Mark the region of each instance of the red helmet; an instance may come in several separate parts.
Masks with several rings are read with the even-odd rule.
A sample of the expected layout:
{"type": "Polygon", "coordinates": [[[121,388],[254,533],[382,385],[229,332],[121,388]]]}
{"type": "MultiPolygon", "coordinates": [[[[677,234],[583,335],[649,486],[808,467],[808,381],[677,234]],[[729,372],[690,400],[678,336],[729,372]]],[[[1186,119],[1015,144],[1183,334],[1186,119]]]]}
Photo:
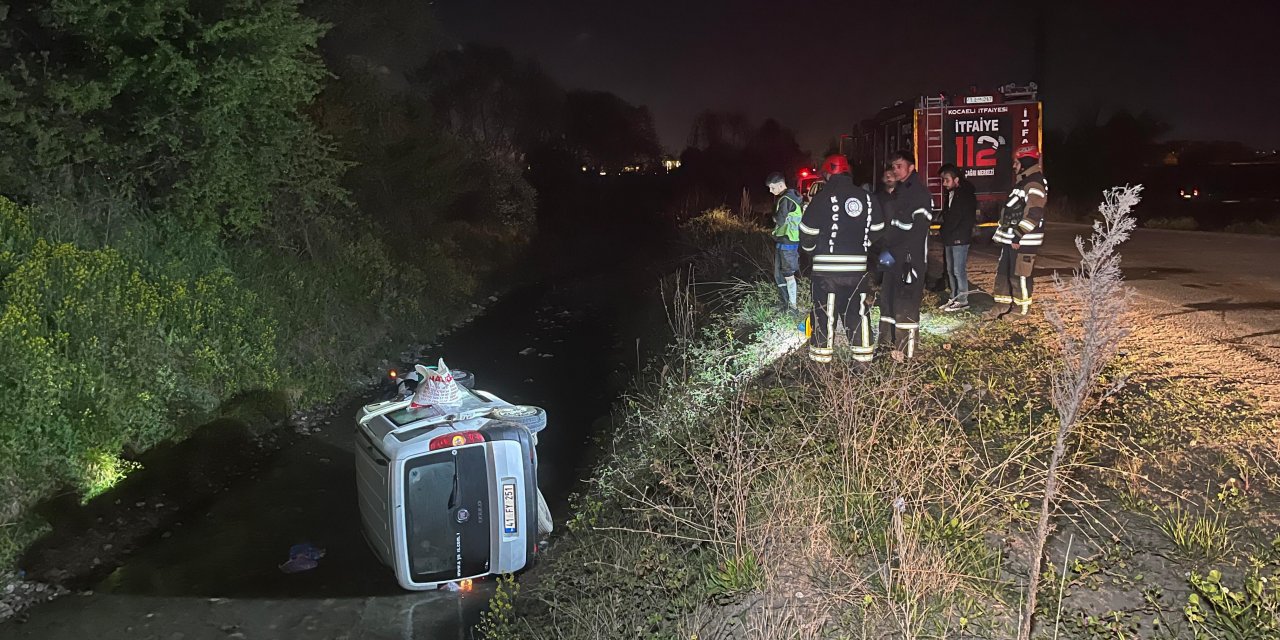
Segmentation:
{"type": "Polygon", "coordinates": [[[831,155],[824,160],[821,166],[821,172],[832,175],[850,172],[850,167],[846,158],[841,155],[831,155]]]}
{"type": "Polygon", "coordinates": [[[1026,157],[1030,157],[1039,160],[1041,156],[1040,151],[1035,145],[1028,144],[1017,147],[1014,154],[1015,159],[1020,159],[1026,157]]]}

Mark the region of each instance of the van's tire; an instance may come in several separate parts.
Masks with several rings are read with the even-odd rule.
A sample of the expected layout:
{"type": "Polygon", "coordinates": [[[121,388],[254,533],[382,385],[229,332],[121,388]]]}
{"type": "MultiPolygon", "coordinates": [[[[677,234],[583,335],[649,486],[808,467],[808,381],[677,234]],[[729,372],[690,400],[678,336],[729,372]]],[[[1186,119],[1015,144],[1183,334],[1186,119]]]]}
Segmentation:
{"type": "Polygon", "coordinates": [[[453,369],[451,372],[456,383],[467,389],[474,389],[475,385],[475,377],[473,373],[467,370],[453,369]]]}
{"type": "Polygon", "coordinates": [[[513,422],[525,426],[533,434],[545,429],[547,422],[546,412],[539,407],[527,405],[513,405],[513,406],[495,408],[491,414],[492,418],[513,422]]]}
{"type": "Polygon", "coordinates": [[[537,523],[539,536],[542,537],[549,535],[553,530],[553,519],[551,513],[540,489],[537,491],[537,523]]]}

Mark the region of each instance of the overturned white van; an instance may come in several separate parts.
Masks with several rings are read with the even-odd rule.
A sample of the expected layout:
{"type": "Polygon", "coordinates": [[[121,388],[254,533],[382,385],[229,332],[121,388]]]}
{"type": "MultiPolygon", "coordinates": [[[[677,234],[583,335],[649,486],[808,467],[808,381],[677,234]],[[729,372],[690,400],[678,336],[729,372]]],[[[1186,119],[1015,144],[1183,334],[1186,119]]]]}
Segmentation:
{"type": "Polygon", "coordinates": [[[358,497],[364,535],[376,555],[393,570],[401,587],[412,590],[433,589],[447,583],[521,571],[531,565],[540,538],[551,532],[551,519],[537,487],[536,433],[546,426],[546,415],[541,408],[510,404],[490,393],[463,387],[461,400],[446,415],[430,407],[414,407],[408,398],[368,404],[358,413],[355,439],[358,497]]]}

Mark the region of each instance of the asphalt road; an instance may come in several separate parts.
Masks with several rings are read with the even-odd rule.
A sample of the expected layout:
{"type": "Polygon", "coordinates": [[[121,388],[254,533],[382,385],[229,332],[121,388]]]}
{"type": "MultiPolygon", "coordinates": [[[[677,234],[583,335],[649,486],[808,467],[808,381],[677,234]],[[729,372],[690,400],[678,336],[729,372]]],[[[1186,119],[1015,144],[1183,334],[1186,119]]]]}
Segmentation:
{"type": "MultiPolygon", "coordinates": [[[[1280,360],[1280,238],[1278,237],[1205,232],[1138,229],[1121,249],[1122,265],[1126,281],[1148,309],[1154,309],[1158,317],[1174,320],[1201,334],[1223,342],[1249,348],[1269,360],[1280,360]]],[[[1074,243],[1077,236],[1088,236],[1091,231],[1088,225],[1052,223],[1047,225],[1046,241],[1036,265],[1036,276],[1046,276],[1054,270],[1069,270],[1078,265],[1079,256],[1074,243]]],[[[977,252],[993,256],[998,254],[998,244],[978,247],[977,252]]]]}

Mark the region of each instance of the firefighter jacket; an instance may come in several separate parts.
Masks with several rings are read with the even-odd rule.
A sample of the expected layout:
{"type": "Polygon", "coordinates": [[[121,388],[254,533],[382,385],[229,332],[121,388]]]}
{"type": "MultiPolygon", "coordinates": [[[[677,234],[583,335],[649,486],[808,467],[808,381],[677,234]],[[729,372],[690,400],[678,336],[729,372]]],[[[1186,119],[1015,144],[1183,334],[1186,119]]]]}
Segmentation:
{"type": "Polygon", "coordinates": [[[855,184],[848,174],[834,174],[820,189],[805,208],[800,226],[802,250],[813,254],[813,275],[851,275],[867,271],[867,252],[872,241],[885,227],[880,211],[874,205],[870,194],[855,184]]]}
{"type": "Polygon", "coordinates": [[[994,242],[1009,245],[1016,243],[1034,253],[1043,243],[1044,235],[1044,209],[1047,199],[1048,185],[1038,163],[1025,169],[1018,174],[1016,183],[1002,211],[998,227],[993,237],[994,242]]]}
{"type": "Polygon", "coordinates": [[[779,244],[795,244],[799,242],[799,228],[803,213],[800,194],[793,189],[787,189],[777,198],[774,219],[775,224],[773,235],[775,242],[779,244]]]}
{"type": "Polygon", "coordinates": [[[953,190],[945,193],[943,198],[942,219],[939,232],[940,240],[944,246],[963,245],[970,244],[976,222],[977,201],[974,187],[968,180],[961,180],[958,186],[953,190]]]}
{"type": "Polygon", "coordinates": [[[909,177],[898,183],[891,197],[887,199],[885,248],[893,255],[895,272],[902,274],[908,264],[914,265],[917,271],[922,273],[927,263],[926,244],[930,226],[933,218],[932,198],[919,174],[913,171],[909,177]]]}

